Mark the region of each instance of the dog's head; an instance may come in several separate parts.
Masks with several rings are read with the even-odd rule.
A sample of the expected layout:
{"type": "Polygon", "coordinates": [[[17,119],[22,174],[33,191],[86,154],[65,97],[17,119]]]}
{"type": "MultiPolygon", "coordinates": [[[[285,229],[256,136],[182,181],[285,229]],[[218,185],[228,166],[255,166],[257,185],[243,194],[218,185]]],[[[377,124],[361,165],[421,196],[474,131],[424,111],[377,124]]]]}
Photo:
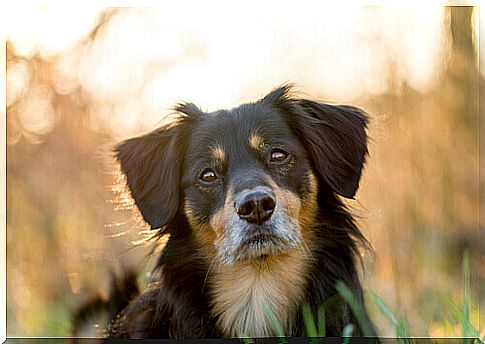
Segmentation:
{"type": "Polygon", "coordinates": [[[319,191],[324,189],[347,198],[352,198],[357,190],[362,168],[367,154],[366,115],[357,108],[346,106],[335,106],[292,97],[288,85],[275,90],[257,102],[242,105],[234,109],[205,113],[192,104],[183,104],[177,107],[178,119],[146,135],[125,141],[117,147],[117,155],[132,195],[145,220],[154,228],[166,227],[178,216],[186,216],[194,237],[202,246],[217,256],[222,263],[230,265],[237,261],[259,260],[269,256],[278,255],[302,245],[317,213],[319,191]]]}

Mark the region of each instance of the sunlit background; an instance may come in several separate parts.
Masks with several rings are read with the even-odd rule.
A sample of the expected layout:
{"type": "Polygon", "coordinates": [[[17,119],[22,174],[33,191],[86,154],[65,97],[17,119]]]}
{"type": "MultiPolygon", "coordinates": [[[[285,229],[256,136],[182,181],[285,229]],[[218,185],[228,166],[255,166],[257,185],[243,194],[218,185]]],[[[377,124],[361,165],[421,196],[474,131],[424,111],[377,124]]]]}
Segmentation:
{"type": "Polygon", "coordinates": [[[356,200],[350,203],[375,251],[364,255],[365,269],[363,276],[369,309],[381,335],[396,336],[396,329],[372,296],[375,291],[413,336],[461,336],[463,332],[464,279],[463,254],[470,252],[470,327],[482,332],[485,326],[479,322],[480,303],[483,311],[485,279],[485,235],[479,235],[479,101],[484,75],[479,73],[479,8],[426,6],[404,7],[326,7],[303,1],[290,4],[268,2],[208,3],[176,2],[157,8],[42,7],[28,6],[10,10],[7,17],[7,336],[68,336],[71,311],[96,289],[106,294],[109,270],[123,264],[146,268],[150,245],[139,245],[139,232],[147,228],[124,203],[118,203],[117,170],[110,150],[114,142],[154,129],[175,103],[182,100],[194,102],[209,111],[257,99],[282,82],[298,83],[301,95],[336,103],[349,103],[363,108],[372,115],[370,156],[356,200]]]}

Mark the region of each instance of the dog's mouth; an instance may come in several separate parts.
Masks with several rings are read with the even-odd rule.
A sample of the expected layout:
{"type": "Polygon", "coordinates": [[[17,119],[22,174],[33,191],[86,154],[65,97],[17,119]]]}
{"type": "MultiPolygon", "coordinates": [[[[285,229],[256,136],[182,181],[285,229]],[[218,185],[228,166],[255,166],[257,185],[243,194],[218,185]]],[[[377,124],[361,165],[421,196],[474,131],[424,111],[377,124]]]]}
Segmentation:
{"type": "Polygon", "coordinates": [[[245,260],[250,260],[263,259],[269,256],[280,254],[294,247],[294,245],[291,245],[288,241],[281,238],[275,235],[271,234],[255,234],[242,242],[239,246],[236,252],[236,259],[240,261],[245,260]]]}

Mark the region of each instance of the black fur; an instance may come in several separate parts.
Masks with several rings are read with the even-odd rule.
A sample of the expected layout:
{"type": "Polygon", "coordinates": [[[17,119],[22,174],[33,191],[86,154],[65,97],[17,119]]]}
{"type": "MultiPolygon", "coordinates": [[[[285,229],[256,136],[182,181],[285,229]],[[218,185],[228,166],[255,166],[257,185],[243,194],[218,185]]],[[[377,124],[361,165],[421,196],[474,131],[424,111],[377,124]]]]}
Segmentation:
{"type": "MultiPolygon", "coordinates": [[[[115,275],[112,271],[111,276],[110,291],[108,300],[104,299],[101,295],[97,294],[92,295],[89,299],[76,309],[72,317],[72,323],[71,334],[75,337],[79,336],[82,332],[82,326],[91,322],[97,317],[105,317],[108,319],[116,319],[117,315],[136,297],[138,296],[140,292],[137,283],[137,272],[130,269],[123,269],[120,275],[115,275]]],[[[102,335],[105,329],[100,329],[102,335]]]]}
{"type": "Polygon", "coordinates": [[[177,144],[186,119],[181,117],[179,123],[170,123],[141,137],[133,138],[126,141],[116,149],[117,156],[131,192],[132,196],[144,219],[150,224],[152,229],[160,228],[172,219],[177,212],[179,201],[179,191],[178,187],[181,169],[181,162],[180,148],[177,144]]]}
{"type": "MultiPolygon", "coordinates": [[[[259,101],[230,110],[222,110],[212,114],[205,114],[193,104],[182,104],[175,109],[180,115],[178,120],[146,135],[125,141],[115,149],[132,195],[145,220],[161,234],[170,233],[170,238],[159,259],[153,274],[158,280],[124,309],[110,327],[110,336],[138,338],[204,338],[225,336],[216,325],[217,320],[210,315],[210,294],[205,283],[210,263],[198,256],[198,245],[184,211],[184,199],[188,198],[200,206],[198,219],[207,220],[213,213],[210,207],[221,207],[221,194],[214,191],[202,194],[192,184],[192,177],[198,171],[196,166],[205,147],[209,144],[208,137],[233,142],[232,150],[238,149],[238,134],[259,126],[263,122],[268,123],[267,133],[289,140],[299,160],[290,177],[280,175],[275,178],[289,190],[302,198],[309,187],[304,182],[306,172],[312,168],[319,179],[317,225],[313,228],[316,244],[312,250],[313,262],[306,282],[303,305],[308,304],[315,313],[322,304],[326,310],[326,332],[328,336],[341,336],[344,326],[349,323],[358,324],[349,307],[336,292],[335,283],[342,280],[354,293],[359,305],[363,308],[363,295],[355,264],[359,246],[368,244],[339,197],[353,198],[358,188],[361,172],[367,156],[367,115],[355,107],[330,105],[293,97],[289,85],[275,90],[259,101]]],[[[297,316],[292,336],[305,336],[305,326],[301,312],[297,316]]],[[[239,163],[257,168],[256,160],[247,160],[239,163]]],[[[362,335],[362,329],[357,327],[353,335],[362,335]]]]}

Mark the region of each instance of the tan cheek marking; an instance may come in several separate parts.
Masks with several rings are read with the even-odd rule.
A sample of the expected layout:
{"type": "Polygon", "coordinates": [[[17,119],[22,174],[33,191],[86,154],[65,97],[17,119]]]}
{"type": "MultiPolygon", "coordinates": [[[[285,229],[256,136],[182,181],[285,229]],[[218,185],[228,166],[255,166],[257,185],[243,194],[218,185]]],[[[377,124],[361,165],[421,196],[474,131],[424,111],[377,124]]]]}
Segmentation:
{"type": "Polygon", "coordinates": [[[193,215],[192,208],[191,204],[186,200],[184,206],[185,214],[192,229],[195,239],[199,244],[202,249],[203,254],[212,256],[213,246],[215,241],[217,237],[215,231],[212,230],[209,224],[203,223],[198,222],[193,215]]]}
{"type": "Polygon", "coordinates": [[[315,216],[318,211],[318,203],[317,199],[318,195],[318,182],[316,177],[311,170],[308,175],[310,185],[309,188],[309,192],[306,197],[302,199],[302,209],[300,213],[299,218],[302,228],[303,235],[307,243],[313,243],[310,237],[312,232],[311,228],[315,221],[315,216]]]}
{"type": "Polygon", "coordinates": [[[210,220],[210,226],[215,232],[219,234],[219,235],[223,233],[224,227],[224,209],[220,209],[214,214],[210,220]]]}
{"type": "Polygon", "coordinates": [[[304,213],[309,214],[316,214],[318,205],[317,199],[318,193],[318,182],[316,176],[310,171],[308,175],[309,181],[309,192],[306,196],[302,201],[304,205],[303,210],[304,213]]]}
{"type": "Polygon", "coordinates": [[[250,136],[249,140],[250,146],[255,150],[260,150],[264,142],[261,136],[257,134],[254,133],[250,136]]]}
{"type": "Polygon", "coordinates": [[[224,235],[225,225],[232,214],[231,211],[232,209],[230,205],[233,201],[232,191],[231,189],[227,192],[225,203],[223,208],[218,210],[211,218],[208,223],[201,224],[197,222],[193,216],[190,204],[186,200],[184,210],[191,226],[194,230],[194,236],[201,247],[213,258],[215,254],[215,249],[224,235]]]}
{"type": "Polygon", "coordinates": [[[314,222],[314,218],[318,207],[317,201],[318,185],[317,179],[311,170],[308,175],[308,177],[310,182],[309,193],[305,198],[301,199],[295,194],[278,186],[270,176],[267,180],[274,192],[277,200],[277,204],[279,203],[282,208],[286,210],[291,220],[297,222],[300,226],[302,233],[303,239],[307,244],[312,242],[311,236],[311,228],[314,222]]]}
{"type": "Polygon", "coordinates": [[[217,146],[212,149],[212,156],[213,158],[218,160],[222,162],[224,162],[225,158],[225,153],[222,147],[221,146],[217,146]]]}
{"type": "Polygon", "coordinates": [[[311,170],[308,175],[309,180],[310,184],[310,195],[316,197],[318,192],[318,184],[317,179],[313,172],[311,170]]]}
{"type": "Polygon", "coordinates": [[[190,204],[187,200],[185,200],[184,207],[184,211],[189,223],[193,228],[198,227],[197,224],[197,223],[193,215],[192,208],[190,204]]]}
{"type": "Polygon", "coordinates": [[[281,207],[286,210],[288,214],[291,219],[298,219],[301,207],[301,203],[300,199],[297,195],[290,191],[284,189],[278,186],[272,178],[268,176],[267,181],[270,185],[275,195],[276,199],[276,203],[281,207]]]}
{"type": "Polygon", "coordinates": [[[232,205],[234,201],[232,188],[229,188],[227,193],[226,196],[224,207],[224,214],[226,221],[228,220],[230,216],[232,216],[233,207],[232,205]]]}
{"type": "Polygon", "coordinates": [[[301,207],[301,202],[299,197],[292,192],[281,188],[279,188],[276,193],[278,201],[281,203],[283,199],[285,203],[282,205],[286,207],[286,208],[290,217],[294,219],[298,219],[300,213],[301,207]]]}

